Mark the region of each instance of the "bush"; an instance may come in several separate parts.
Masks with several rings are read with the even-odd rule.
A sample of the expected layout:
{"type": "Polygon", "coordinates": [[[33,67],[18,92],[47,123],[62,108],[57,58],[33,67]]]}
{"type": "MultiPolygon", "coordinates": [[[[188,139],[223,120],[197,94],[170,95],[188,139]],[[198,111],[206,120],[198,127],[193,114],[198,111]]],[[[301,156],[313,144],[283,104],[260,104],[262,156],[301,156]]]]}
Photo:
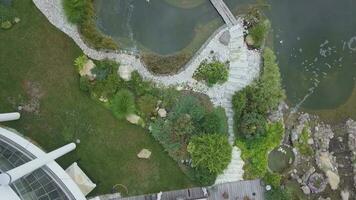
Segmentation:
{"type": "Polygon", "coordinates": [[[194,172],[194,176],[193,174],[194,179],[202,185],[204,186],[208,186],[213,185],[217,176],[217,174],[211,173],[205,168],[195,168],[193,172],[194,172]]]}
{"type": "Polygon", "coordinates": [[[201,128],[205,133],[212,133],[227,134],[227,118],[225,114],[225,110],[224,109],[220,107],[221,108],[216,108],[211,112],[205,115],[201,128]]]}
{"type": "Polygon", "coordinates": [[[176,121],[172,122],[173,126],[172,125],[173,137],[179,139],[180,143],[185,145],[188,140],[193,134],[195,130],[195,128],[193,124],[191,116],[187,114],[183,114],[176,119],[176,121]]]}
{"type": "Polygon", "coordinates": [[[111,108],[115,116],[119,119],[125,118],[126,116],[135,112],[134,95],[128,90],[123,89],[119,91],[118,91],[116,95],[114,97],[111,103],[111,108]]]}
{"type": "Polygon", "coordinates": [[[242,158],[245,162],[244,171],[245,169],[244,178],[247,179],[252,179],[264,177],[267,171],[268,163],[268,157],[267,153],[278,146],[283,137],[284,133],[284,128],[282,123],[278,122],[279,123],[274,123],[266,125],[266,133],[261,137],[256,138],[253,140],[249,140],[237,139],[236,144],[242,151],[242,158]]]}
{"type": "Polygon", "coordinates": [[[180,116],[184,114],[188,114],[192,119],[195,125],[198,125],[201,121],[205,115],[206,112],[203,106],[202,106],[197,98],[192,96],[182,96],[175,105],[170,113],[169,118],[174,121],[180,116]]]}
{"type": "Polygon", "coordinates": [[[292,199],[292,195],[291,194],[288,190],[288,189],[277,187],[279,188],[273,189],[271,190],[266,192],[266,200],[290,200],[292,199]]]}
{"type": "Polygon", "coordinates": [[[254,99],[257,105],[258,103],[258,108],[261,113],[266,113],[269,111],[274,110],[285,97],[285,94],[281,84],[281,77],[278,65],[276,61],[276,57],[274,53],[270,48],[266,48],[263,53],[263,69],[261,77],[258,83],[258,90],[254,99]]]}
{"type": "Polygon", "coordinates": [[[84,66],[88,61],[88,59],[86,55],[82,55],[78,57],[77,57],[74,62],[74,64],[78,72],[82,70],[84,66]]]}
{"type": "Polygon", "coordinates": [[[239,136],[245,139],[251,140],[252,139],[263,136],[265,133],[265,129],[267,121],[266,121],[265,117],[257,113],[248,113],[244,115],[238,127],[239,132],[239,136]]]}
{"type": "Polygon", "coordinates": [[[281,182],[281,177],[282,179],[281,175],[275,173],[267,172],[263,178],[263,181],[267,184],[271,185],[274,188],[278,188],[280,186],[281,182]]]}
{"type": "Polygon", "coordinates": [[[114,61],[113,61],[106,59],[101,61],[96,62],[96,64],[95,68],[92,69],[92,73],[96,75],[95,76],[96,80],[103,80],[107,79],[109,75],[113,74],[117,76],[117,72],[119,65],[119,64],[114,61]]]}
{"type": "Polygon", "coordinates": [[[194,73],[194,78],[199,81],[204,80],[209,87],[213,86],[213,85],[218,83],[221,84],[227,81],[228,79],[228,67],[226,63],[222,63],[218,61],[214,61],[210,63],[207,63],[207,61],[203,61],[198,68],[194,73]]]}
{"type": "Polygon", "coordinates": [[[139,109],[144,115],[149,116],[155,109],[157,105],[157,98],[154,97],[154,96],[147,94],[149,95],[145,95],[141,97],[140,97],[137,103],[139,109]]]}
{"type": "Polygon", "coordinates": [[[204,134],[206,135],[194,136],[192,137],[187,148],[192,158],[192,163],[195,168],[202,169],[207,169],[210,173],[214,174],[218,174],[223,172],[223,171],[231,161],[231,154],[232,148],[229,144],[226,136],[219,134],[204,134]]]}
{"type": "Polygon", "coordinates": [[[63,4],[64,10],[68,20],[72,23],[76,24],[84,21],[88,13],[86,12],[87,2],[88,4],[87,0],[63,0],[63,4]]]}
{"type": "Polygon", "coordinates": [[[253,41],[252,46],[255,48],[260,48],[262,45],[269,31],[271,25],[270,24],[269,20],[263,20],[265,21],[260,21],[249,29],[249,33],[248,37],[251,37],[252,41],[253,41]]]}

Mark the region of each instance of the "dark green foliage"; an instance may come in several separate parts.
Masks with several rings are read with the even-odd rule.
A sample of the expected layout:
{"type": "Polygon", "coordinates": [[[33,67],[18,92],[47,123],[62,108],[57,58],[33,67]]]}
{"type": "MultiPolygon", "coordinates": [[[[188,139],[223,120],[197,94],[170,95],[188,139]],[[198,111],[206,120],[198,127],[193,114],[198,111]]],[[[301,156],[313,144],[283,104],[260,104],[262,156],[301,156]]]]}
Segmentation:
{"type": "Polygon", "coordinates": [[[193,172],[194,172],[194,176],[193,174],[194,179],[202,185],[204,186],[208,186],[213,185],[217,176],[217,174],[212,173],[211,174],[207,168],[195,168],[193,172]]]}
{"type": "Polygon", "coordinates": [[[244,115],[243,116],[239,125],[238,128],[239,137],[241,137],[245,139],[250,139],[248,140],[254,139],[254,138],[263,136],[265,133],[265,129],[267,121],[266,120],[264,116],[257,113],[251,112],[253,113],[248,113],[244,115]]]}
{"type": "Polygon", "coordinates": [[[173,108],[171,113],[169,116],[170,119],[174,120],[176,119],[183,114],[187,114],[191,117],[193,122],[196,124],[198,124],[203,119],[206,112],[204,108],[196,97],[190,96],[182,96],[178,101],[173,108]]]}
{"type": "Polygon", "coordinates": [[[221,108],[216,108],[211,112],[206,114],[203,121],[202,126],[202,130],[206,133],[212,133],[227,134],[227,118],[225,114],[225,110],[224,109],[220,107],[221,108]]]}
{"type": "Polygon", "coordinates": [[[278,188],[270,190],[271,191],[267,191],[265,197],[266,195],[266,200],[290,200],[292,199],[292,195],[291,194],[288,190],[284,188],[278,187],[278,188]]]}
{"type": "Polygon", "coordinates": [[[242,153],[242,158],[245,162],[244,168],[245,172],[244,177],[247,179],[252,179],[264,177],[267,171],[268,161],[268,157],[267,153],[278,146],[284,134],[284,128],[282,123],[267,124],[266,132],[263,136],[256,138],[252,140],[247,140],[237,139],[236,142],[237,146],[241,149],[242,153]]]}
{"type": "Polygon", "coordinates": [[[80,77],[80,89],[85,92],[88,92],[90,89],[90,81],[87,76],[82,76],[84,77],[80,77]]]}
{"type": "Polygon", "coordinates": [[[114,97],[112,101],[110,106],[115,116],[119,119],[125,118],[126,116],[135,112],[134,95],[128,90],[123,89],[119,91],[118,91],[114,97]]]}
{"type": "Polygon", "coordinates": [[[155,109],[157,105],[157,98],[149,94],[148,94],[139,98],[138,102],[137,103],[139,109],[144,115],[149,116],[155,109]]]}
{"type": "Polygon", "coordinates": [[[218,61],[214,61],[210,63],[207,63],[207,61],[203,61],[200,65],[198,69],[194,73],[194,78],[198,80],[202,80],[206,82],[206,84],[210,87],[217,83],[221,84],[227,81],[228,77],[228,68],[227,63],[222,63],[218,61]]]}
{"type": "Polygon", "coordinates": [[[67,17],[70,22],[75,24],[83,22],[88,13],[87,13],[86,9],[88,2],[87,0],[63,0],[63,5],[65,13],[67,17]]]}
{"type": "Polygon", "coordinates": [[[198,136],[193,136],[190,141],[187,149],[191,156],[193,165],[198,169],[206,169],[212,174],[217,174],[221,173],[227,166],[231,160],[231,154],[232,148],[229,144],[226,136],[219,134],[206,134],[198,136]]]}
{"type": "MultiPolygon", "coordinates": [[[[232,101],[234,112],[234,116],[235,124],[237,124],[239,123],[244,112],[248,103],[248,100],[246,96],[246,92],[244,91],[248,90],[246,88],[240,92],[235,93],[235,94],[232,101]]],[[[249,87],[248,85],[247,87],[249,87]]]]}
{"type": "Polygon", "coordinates": [[[118,69],[119,65],[115,62],[110,60],[105,59],[107,60],[101,60],[103,61],[96,62],[96,67],[91,70],[92,73],[95,74],[95,78],[100,81],[106,79],[110,74],[114,74],[117,75],[116,73],[118,69]]]}
{"type": "Polygon", "coordinates": [[[262,20],[264,21],[259,21],[258,23],[254,25],[249,29],[249,33],[248,37],[251,37],[253,41],[253,47],[256,48],[260,48],[262,45],[269,31],[271,25],[270,24],[269,20],[262,20]]]}
{"type": "Polygon", "coordinates": [[[157,95],[158,95],[159,91],[159,90],[152,82],[143,80],[142,76],[136,71],[133,71],[131,75],[131,79],[132,80],[128,81],[127,86],[131,91],[133,91],[136,96],[142,96],[146,94],[157,95]]]}
{"type": "Polygon", "coordinates": [[[162,91],[161,90],[161,95],[163,102],[163,107],[167,109],[172,109],[173,107],[180,97],[180,93],[174,87],[170,87],[166,89],[162,91]]]}
{"type": "Polygon", "coordinates": [[[187,114],[184,114],[180,116],[172,123],[173,125],[172,129],[173,133],[173,136],[177,138],[182,144],[185,144],[188,140],[193,134],[195,130],[195,129],[191,116],[187,114]]]}
{"type": "Polygon", "coordinates": [[[257,93],[255,97],[256,104],[258,104],[258,108],[261,113],[266,113],[271,110],[275,109],[281,101],[285,98],[285,94],[281,84],[281,77],[278,65],[276,61],[276,57],[274,53],[270,48],[266,48],[263,53],[263,63],[264,67],[259,81],[258,82],[258,86],[257,93]]]}

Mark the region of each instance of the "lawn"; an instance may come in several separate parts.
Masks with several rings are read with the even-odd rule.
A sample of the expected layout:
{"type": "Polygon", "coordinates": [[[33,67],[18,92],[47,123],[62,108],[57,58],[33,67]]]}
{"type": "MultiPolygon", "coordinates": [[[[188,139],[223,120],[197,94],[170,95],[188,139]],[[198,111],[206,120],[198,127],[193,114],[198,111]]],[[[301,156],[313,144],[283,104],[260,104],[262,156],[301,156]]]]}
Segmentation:
{"type": "Polygon", "coordinates": [[[76,160],[82,168],[98,186],[90,195],[109,193],[113,184],[123,184],[127,186],[130,195],[155,192],[192,186],[193,184],[181,171],[177,165],[162,148],[145,130],[116,119],[109,110],[100,105],[79,89],[79,78],[73,66],[74,59],[81,55],[81,51],[72,40],[49,23],[46,19],[36,8],[31,0],[14,0],[14,7],[22,21],[6,32],[0,29],[0,112],[8,112],[16,110],[18,105],[22,105],[27,111],[22,111],[22,118],[18,121],[6,124],[24,134],[32,139],[45,149],[49,151],[68,143],[67,133],[74,133],[76,138],[80,139],[80,143],[74,152],[60,159],[59,163],[65,168],[76,160]],[[135,156],[143,147],[152,150],[151,160],[140,160],[135,156]]]}

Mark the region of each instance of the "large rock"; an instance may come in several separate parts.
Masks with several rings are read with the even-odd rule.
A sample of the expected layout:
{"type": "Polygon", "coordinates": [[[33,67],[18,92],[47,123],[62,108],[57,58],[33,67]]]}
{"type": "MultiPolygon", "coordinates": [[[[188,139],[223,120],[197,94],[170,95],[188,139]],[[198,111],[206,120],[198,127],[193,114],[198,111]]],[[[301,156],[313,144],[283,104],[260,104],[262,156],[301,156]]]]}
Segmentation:
{"type": "Polygon", "coordinates": [[[310,188],[307,186],[302,186],[301,189],[302,190],[304,194],[309,195],[311,192],[310,188]]]}
{"type": "Polygon", "coordinates": [[[126,81],[132,80],[131,79],[131,75],[134,70],[133,67],[132,67],[129,65],[121,65],[119,68],[118,72],[120,77],[126,81]]]}
{"type": "Polygon", "coordinates": [[[165,118],[167,115],[167,111],[165,109],[161,108],[159,110],[158,108],[158,112],[157,110],[159,116],[163,118],[165,118]]]}
{"type": "Polygon", "coordinates": [[[338,188],[340,181],[340,177],[335,173],[329,170],[329,171],[326,172],[326,175],[328,179],[328,181],[330,185],[332,190],[334,190],[338,189],[338,188]]]}
{"type": "Polygon", "coordinates": [[[330,126],[331,125],[326,125],[322,124],[316,127],[315,128],[314,137],[314,141],[316,148],[322,151],[328,151],[329,147],[330,140],[334,137],[334,134],[330,126]]]}
{"type": "Polygon", "coordinates": [[[350,194],[350,192],[346,190],[345,190],[341,191],[340,197],[341,195],[342,199],[343,200],[349,200],[350,194]]]}
{"type": "Polygon", "coordinates": [[[137,155],[138,158],[145,159],[149,159],[151,155],[151,151],[150,151],[147,149],[142,149],[137,155]]]}
{"type": "Polygon", "coordinates": [[[316,163],[320,169],[324,171],[325,173],[330,170],[331,171],[337,171],[337,167],[336,158],[333,156],[328,152],[324,152],[318,151],[315,158],[316,159],[316,163]]]}
{"type": "Polygon", "coordinates": [[[89,59],[88,60],[84,65],[83,67],[79,72],[80,76],[87,76],[90,80],[94,80],[95,78],[95,74],[92,74],[92,69],[95,68],[95,65],[93,61],[89,59]]]}
{"type": "Polygon", "coordinates": [[[352,153],[352,158],[351,158],[353,163],[353,167],[354,181],[354,188],[356,188],[356,122],[351,119],[350,119],[346,122],[346,126],[348,134],[348,145],[349,149],[352,153]]]}
{"type": "Polygon", "coordinates": [[[220,43],[221,43],[226,46],[229,44],[231,37],[230,31],[227,30],[223,32],[223,33],[219,38],[220,43]]]}
{"type": "Polygon", "coordinates": [[[126,120],[133,124],[137,124],[136,125],[141,123],[142,120],[141,117],[135,114],[131,114],[127,116],[126,115],[126,120]]]}

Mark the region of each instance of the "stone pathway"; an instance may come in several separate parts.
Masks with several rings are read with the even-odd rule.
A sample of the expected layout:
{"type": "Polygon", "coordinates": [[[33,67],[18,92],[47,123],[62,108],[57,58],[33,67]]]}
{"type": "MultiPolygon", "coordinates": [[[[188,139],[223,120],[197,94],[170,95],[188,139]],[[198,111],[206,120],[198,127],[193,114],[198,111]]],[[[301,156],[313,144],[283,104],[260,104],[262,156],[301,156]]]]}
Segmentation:
{"type": "MultiPolygon", "coordinates": [[[[233,120],[233,111],[231,102],[233,94],[251,83],[259,75],[260,55],[259,51],[252,51],[248,49],[244,42],[243,34],[244,30],[241,19],[238,20],[238,24],[230,28],[226,27],[222,27],[209,39],[188,64],[183,71],[175,75],[163,76],[152,75],[146,68],[142,62],[133,55],[117,52],[107,52],[94,50],[87,46],[81,38],[76,26],[67,22],[66,17],[62,8],[61,0],[33,0],[38,9],[43,13],[52,24],[72,38],[76,44],[80,47],[87,56],[95,60],[110,59],[114,60],[124,65],[130,65],[142,75],[146,79],[152,80],[160,84],[167,86],[172,85],[176,85],[183,89],[188,89],[206,94],[210,97],[215,106],[222,106],[226,111],[228,122],[229,141],[232,146],[234,141],[233,120]],[[192,78],[194,72],[198,67],[201,62],[205,59],[213,59],[213,57],[223,62],[230,61],[229,78],[227,82],[221,85],[216,85],[210,88],[192,78]],[[228,47],[219,42],[219,38],[225,31],[229,31],[231,36],[228,47]]],[[[232,153],[233,156],[232,161],[222,175],[217,178],[217,183],[229,182],[242,180],[243,170],[242,168],[244,163],[240,157],[241,151],[235,146],[232,153]]]]}

